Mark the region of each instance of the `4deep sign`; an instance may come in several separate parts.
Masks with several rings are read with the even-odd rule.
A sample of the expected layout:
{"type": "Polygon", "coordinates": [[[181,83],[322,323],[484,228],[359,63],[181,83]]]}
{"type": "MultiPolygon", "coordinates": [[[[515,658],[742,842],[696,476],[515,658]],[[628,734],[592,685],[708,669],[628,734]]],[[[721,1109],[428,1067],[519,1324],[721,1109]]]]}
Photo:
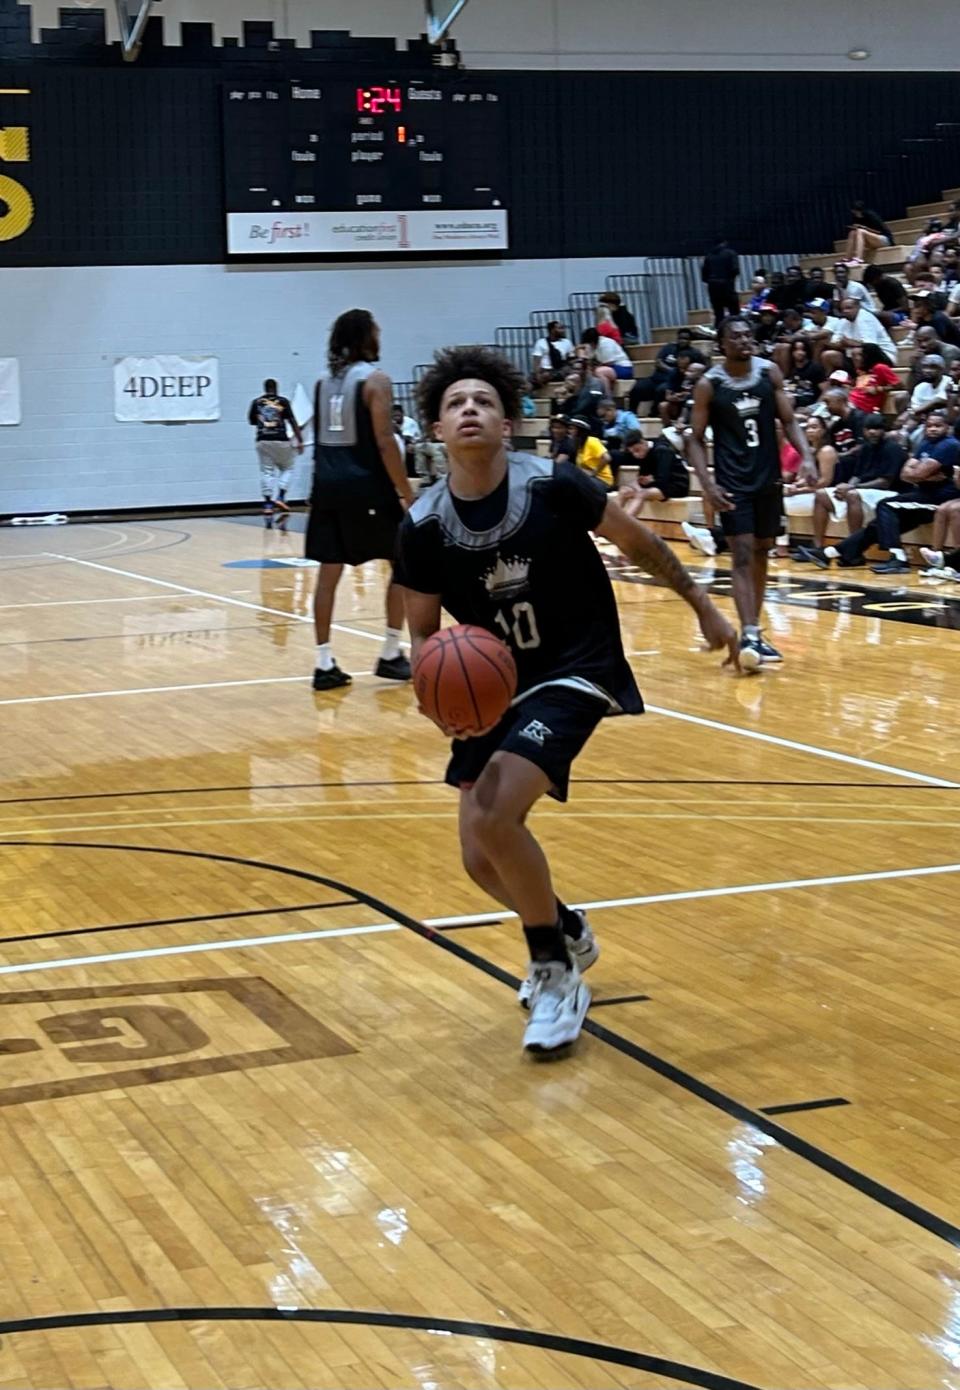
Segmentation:
{"type": "Polygon", "coordinates": [[[116,360],[114,370],[115,418],[120,421],[161,422],[209,421],[220,419],[218,359],[212,357],[163,355],[154,357],[127,357],[116,360]]]}

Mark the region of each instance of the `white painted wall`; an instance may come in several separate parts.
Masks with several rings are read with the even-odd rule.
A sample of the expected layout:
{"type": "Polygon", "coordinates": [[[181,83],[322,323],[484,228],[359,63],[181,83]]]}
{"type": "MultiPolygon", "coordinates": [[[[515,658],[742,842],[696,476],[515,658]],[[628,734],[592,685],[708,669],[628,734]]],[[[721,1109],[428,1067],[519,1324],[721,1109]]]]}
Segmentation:
{"type": "MultiPolygon", "coordinates": [[[[430,360],[435,347],[454,342],[491,341],[496,326],[526,322],[529,310],[564,305],[569,292],[602,288],[606,274],[641,272],[644,261],[507,261],[492,263],[351,267],[203,266],[0,269],[0,357],[20,358],[22,424],[0,428],[0,514],[212,503],[258,497],[256,459],[245,411],[268,375],[290,396],[299,380],[309,389],[321,369],[330,322],[347,307],[370,307],[383,328],[383,364],[395,379],[408,379],[413,364],[430,360]],[[117,356],[166,353],[211,353],[220,359],[221,421],[173,425],[120,423],[113,417],[113,362],[117,356]]],[[[301,489],[307,485],[309,463],[299,477],[301,489]]]]}
{"type": "MultiPolygon", "coordinates": [[[[871,0],[808,0],[798,5],[783,0],[739,0],[724,5],[715,0],[605,0],[594,6],[579,0],[471,0],[452,30],[469,66],[494,68],[629,69],[838,69],[955,70],[960,64],[957,0],[871,0]],[[870,59],[857,63],[845,57],[849,49],[870,49],[870,59]]],[[[243,19],[274,19],[276,35],[307,43],[310,29],[347,29],[359,35],[387,35],[406,40],[424,30],[423,0],[159,0],[156,11],[167,22],[167,42],[177,42],[180,19],[214,22],[218,37],[239,36],[243,19]]],[[[55,25],[58,0],[37,0],[33,10],[35,27],[55,25]]],[[[106,0],[108,16],[112,21],[112,5],[106,0]]]]}

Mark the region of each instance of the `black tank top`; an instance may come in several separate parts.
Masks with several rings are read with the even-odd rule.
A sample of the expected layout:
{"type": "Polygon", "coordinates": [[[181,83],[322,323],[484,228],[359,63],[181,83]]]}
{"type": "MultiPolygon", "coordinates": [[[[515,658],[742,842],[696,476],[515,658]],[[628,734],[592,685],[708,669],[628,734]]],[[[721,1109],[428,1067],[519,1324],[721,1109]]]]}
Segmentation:
{"type": "Polygon", "coordinates": [[[713,436],[714,473],[719,485],[735,493],[754,492],[779,485],[781,481],[779,450],[776,432],[776,413],[775,390],[769,376],[770,363],[759,357],[751,357],[747,376],[731,377],[720,363],[706,373],[705,379],[710,382],[713,393],[709,415],[713,436]]]}
{"type": "Polygon", "coordinates": [[[321,380],[316,387],[314,425],[316,435],[313,498],[318,505],[345,505],[378,506],[395,500],[396,490],[385,469],[374,432],[369,410],[362,396],[363,384],[379,368],[377,363],[358,362],[352,364],[340,375],[321,380]]]}

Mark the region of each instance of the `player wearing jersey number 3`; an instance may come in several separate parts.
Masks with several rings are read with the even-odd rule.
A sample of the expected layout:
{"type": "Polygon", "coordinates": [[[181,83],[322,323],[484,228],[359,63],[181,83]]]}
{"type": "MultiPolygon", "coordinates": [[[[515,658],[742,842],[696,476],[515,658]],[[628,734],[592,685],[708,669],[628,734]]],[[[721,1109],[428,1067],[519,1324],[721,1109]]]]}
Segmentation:
{"type": "Polygon", "coordinates": [[[597,958],[598,948],[584,916],[556,899],[547,859],[525,823],[529,812],[545,793],[565,801],[571,765],[604,715],[642,713],[642,701],[623,650],[613,589],[590,533],[609,539],[633,562],[670,586],[692,606],[710,649],[729,649],[729,662],[737,663],[737,633],[662,541],[609,498],[601,483],[570,464],[506,450],[505,435],[520,411],[523,380],[508,361],[486,348],[452,348],[440,353],[418,387],[421,420],[447,448],[450,474],[416,499],[400,528],[396,577],[404,588],[414,661],[420,645],[439,628],[443,608],[458,622],[482,626],[509,643],[518,670],[518,695],[502,720],[476,737],[459,737],[455,728],[446,781],[460,790],[459,826],[464,868],[477,884],[520,917],[532,962],[520,998],[531,1009],[523,1046],[546,1055],[575,1041],[591,998],[580,975],[597,958]]]}
{"type": "Polygon", "coordinates": [[[782,485],[776,422],[779,418],[789,439],[801,456],[800,477],[816,485],[818,476],[804,435],[796,423],[779,369],[766,359],[753,355],[752,331],[744,319],[728,318],[719,327],[723,361],[708,370],[695,388],[688,454],[707,498],[720,515],[722,528],[730,543],[733,562],[732,589],[741,624],[740,663],[744,671],[757,672],[763,663],[783,660],[779,652],[763,639],[759,624],[766,586],[768,555],[780,531],[782,511],[782,485]],[[709,425],[713,435],[714,475],[709,473],[704,436],[709,425]]]}

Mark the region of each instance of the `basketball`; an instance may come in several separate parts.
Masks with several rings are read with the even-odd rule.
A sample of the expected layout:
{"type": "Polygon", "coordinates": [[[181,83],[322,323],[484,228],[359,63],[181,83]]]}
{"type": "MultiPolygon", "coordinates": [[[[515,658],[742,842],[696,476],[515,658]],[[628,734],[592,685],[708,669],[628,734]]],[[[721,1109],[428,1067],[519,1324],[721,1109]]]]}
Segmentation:
{"type": "Polygon", "coordinates": [[[471,625],[455,625],[435,633],[422,645],[413,672],[414,687],[421,709],[442,728],[455,730],[464,735],[476,734],[496,723],[506,712],[516,692],[517,676],[514,660],[509,648],[497,637],[485,629],[471,625]]]}

